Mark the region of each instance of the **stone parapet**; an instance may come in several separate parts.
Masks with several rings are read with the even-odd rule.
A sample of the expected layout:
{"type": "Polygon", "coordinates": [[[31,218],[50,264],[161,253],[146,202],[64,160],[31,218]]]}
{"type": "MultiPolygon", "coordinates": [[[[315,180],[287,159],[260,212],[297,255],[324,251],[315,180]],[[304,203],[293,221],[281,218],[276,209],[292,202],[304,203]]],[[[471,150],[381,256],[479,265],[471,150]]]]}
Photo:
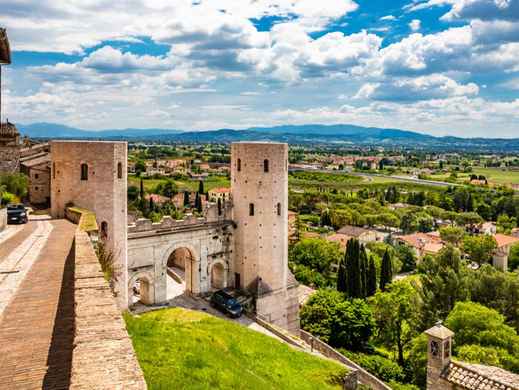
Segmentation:
{"type": "Polygon", "coordinates": [[[146,389],[147,387],[121,313],[108,283],[104,278],[101,268],[88,234],[78,228],[75,237],[75,261],[74,290],[75,312],[74,346],[70,385],[70,389],[146,389]]]}
{"type": "Polygon", "coordinates": [[[0,209],[0,232],[4,230],[6,228],[7,224],[7,209],[3,208],[5,209],[0,209]]]}

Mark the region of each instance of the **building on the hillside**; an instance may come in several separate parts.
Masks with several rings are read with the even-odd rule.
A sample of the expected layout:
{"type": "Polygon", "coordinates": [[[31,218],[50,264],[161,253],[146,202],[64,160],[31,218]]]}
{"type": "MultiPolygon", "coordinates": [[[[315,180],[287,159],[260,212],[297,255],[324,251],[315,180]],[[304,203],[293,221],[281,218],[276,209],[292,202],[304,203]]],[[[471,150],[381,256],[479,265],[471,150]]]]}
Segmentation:
{"type": "Polygon", "coordinates": [[[327,241],[332,242],[338,243],[341,248],[345,250],[347,243],[352,237],[345,234],[337,233],[327,236],[326,239],[327,241]]]}
{"type": "Polygon", "coordinates": [[[514,237],[518,237],[519,239],[519,228],[514,228],[513,230],[512,228],[511,235],[514,237]]]}
{"type": "Polygon", "coordinates": [[[493,258],[493,264],[497,269],[506,270],[508,269],[508,259],[512,246],[519,243],[519,237],[517,237],[501,234],[496,234],[492,237],[494,237],[498,248],[494,251],[493,258]]]}
{"type": "Polygon", "coordinates": [[[473,390],[519,390],[519,375],[507,371],[497,367],[478,364],[466,363],[452,359],[452,348],[454,340],[454,333],[440,322],[425,332],[428,338],[427,359],[427,390],[460,390],[464,389],[473,390]]]}
{"type": "Polygon", "coordinates": [[[158,194],[146,194],[145,196],[145,200],[149,202],[151,202],[156,205],[162,205],[171,202],[171,199],[165,196],[158,194]]]}
{"type": "Polygon", "coordinates": [[[407,245],[413,249],[417,257],[420,258],[428,254],[433,255],[437,254],[444,246],[444,245],[438,233],[439,232],[435,232],[425,233],[418,232],[413,234],[396,236],[395,239],[399,243],[407,245]]]}
{"type": "Polygon", "coordinates": [[[219,198],[221,202],[229,201],[231,198],[231,189],[227,187],[217,187],[219,188],[214,188],[208,191],[208,199],[210,202],[214,202],[216,203],[219,198]]]}
{"type": "Polygon", "coordinates": [[[350,225],[345,225],[336,232],[339,234],[344,235],[353,238],[357,239],[360,243],[365,245],[369,242],[383,241],[384,235],[374,230],[350,225]]]}
{"type": "Polygon", "coordinates": [[[23,157],[20,164],[20,171],[29,177],[28,201],[33,205],[45,207],[50,206],[51,158],[50,153],[43,153],[35,156],[23,157]]]}
{"type": "Polygon", "coordinates": [[[290,210],[288,210],[288,233],[289,239],[294,240],[292,239],[297,239],[296,234],[297,236],[297,223],[298,213],[290,210]]]}
{"type": "Polygon", "coordinates": [[[497,233],[497,227],[495,223],[494,222],[486,221],[488,222],[484,222],[478,227],[479,233],[489,235],[493,235],[497,233]]]}

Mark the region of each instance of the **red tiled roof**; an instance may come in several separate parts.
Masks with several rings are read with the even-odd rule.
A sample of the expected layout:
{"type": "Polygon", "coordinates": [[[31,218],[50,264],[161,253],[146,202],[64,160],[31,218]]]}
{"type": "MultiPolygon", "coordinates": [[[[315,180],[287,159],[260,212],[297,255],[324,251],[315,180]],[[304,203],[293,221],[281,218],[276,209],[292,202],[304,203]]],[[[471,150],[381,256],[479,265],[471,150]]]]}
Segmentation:
{"type": "Polygon", "coordinates": [[[519,375],[507,371],[497,367],[466,363],[462,362],[451,362],[442,374],[442,377],[449,382],[464,389],[477,390],[519,390],[519,375]]]}
{"type": "Polygon", "coordinates": [[[494,237],[496,241],[498,248],[510,245],[519,242],[519,238],[512,236],[501,234],[495,234],[494,237]]]}
{"type": "Polygon", "coordinates": [[[217,188],[214,188],[208,192],[223,193],[230,193],[231,191],[231,189],[227,187],[221,187],[217,188]]]}

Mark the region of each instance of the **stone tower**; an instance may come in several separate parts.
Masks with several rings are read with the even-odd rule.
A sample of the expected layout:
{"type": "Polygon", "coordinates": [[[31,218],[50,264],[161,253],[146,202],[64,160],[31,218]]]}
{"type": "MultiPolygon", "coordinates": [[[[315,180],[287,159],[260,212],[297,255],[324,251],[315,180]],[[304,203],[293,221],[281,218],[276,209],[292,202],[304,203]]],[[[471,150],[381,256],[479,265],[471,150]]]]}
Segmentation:
{"type": "Polygon", "coordinates": [[[71,205],[89,210],[96,214],[100,238],[105,240],[108,250],[113,254],[117,277],[117,282],[115,286],[119,304],[123,309],[127,307],[127,198],[127,142],[51,141],[51,213],[54,218],[63,218],[66,206],[71,205]]]}
{"type": "Polygon", "coordinates": [[[427,390],[437,390],[449,388],[445,386],[445,381],[442,379],[441,375],[448,367],[451,361],[452,340],[454,333],[439,322],[436,325],[424,332],[428,338],[427,382],[427,390]]]}
{"type": "Polygon", "coordinates": [[[257,314],[270,322],[294,331],[299,327],[298,311],[297,284],[288,269],[288,145],[281,143],[259,142],[232,143],[231,150],[232,168],[231,185],[233,204],[233,219],[236,224],[235,235],[235,287],[248,290],[256,296],[256,306],[257,314]]]}

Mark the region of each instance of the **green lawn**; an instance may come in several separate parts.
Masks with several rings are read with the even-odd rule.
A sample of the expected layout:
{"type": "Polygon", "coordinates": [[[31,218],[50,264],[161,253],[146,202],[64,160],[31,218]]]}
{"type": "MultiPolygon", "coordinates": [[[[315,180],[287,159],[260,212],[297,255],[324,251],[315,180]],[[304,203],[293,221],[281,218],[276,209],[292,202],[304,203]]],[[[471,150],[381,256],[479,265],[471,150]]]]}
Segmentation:
{"type": "Polygon", "coordinates": [[[333,361],[325,360],[294,349],[270,337],[248,329],[238,324],[202,313],[178,308],[172,308],[147,313],[140,316],[125,315],[126,324],[146,380],[149,389],[286,389],[341,389],[336,380],[345,374],[345,369],[333,361]]]}
{"type": "Polygon", "coordinates": [[[478,175],[482,175],[486,176],[487,180],[491,183],[504,185],[519,184],[519,171],[502,170],[501,168],[481,168],[477,167],[473,169],[474,173],[478,175]]]}

